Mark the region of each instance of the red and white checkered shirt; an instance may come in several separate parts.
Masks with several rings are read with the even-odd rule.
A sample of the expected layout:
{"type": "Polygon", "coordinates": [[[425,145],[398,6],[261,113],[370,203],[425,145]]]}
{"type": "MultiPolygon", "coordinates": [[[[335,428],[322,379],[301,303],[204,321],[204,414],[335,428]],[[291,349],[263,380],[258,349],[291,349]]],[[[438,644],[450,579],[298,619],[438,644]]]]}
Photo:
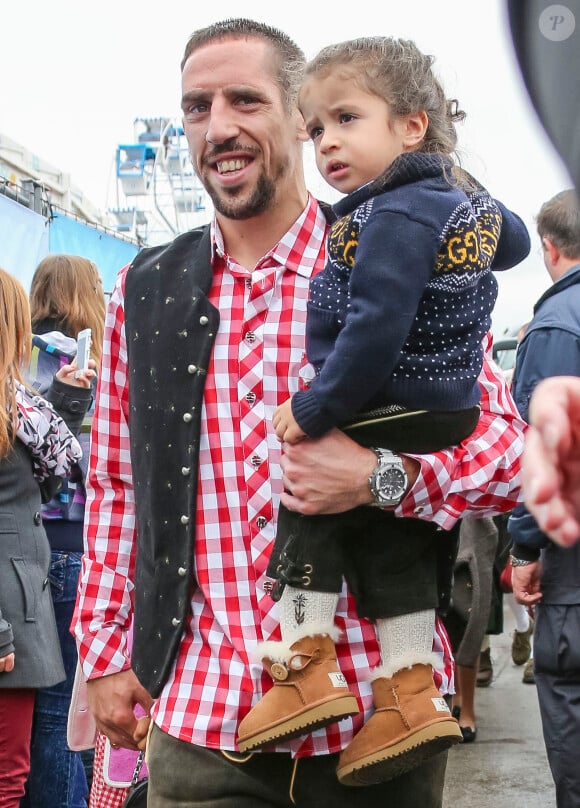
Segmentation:
{"type": "MultiPolygon", "coordinates": [[[[209,298],[222,314],[206,382],[202,420],[196,536],[194,552],[198,586],[192,598],[191,611],[173,671],[151,713],[156,723],[172,736],[210,748],[236,749],[236,726],[272,681],[250,657],[258,642],[279,638],[278,606],[264,590],[265,572],[275,533],[275,516],[281,491],[280,446],[270,423],[275,408],[296,390],[305,344],[306,307],[309,278],[324,266],[326,221],[316,201],[311,198],[302,216],[250,274],[224,253],[218,228],[213,224],[214,276],[209,298]]],[[[129,667],[126,634],[130,619],[135,555],[135,513],[129,450],[127,367],[123,305],[126,268],[120,272],[108,309],[103,357],[93,426],[86,523],[86,546],[75,625],[84,671],[90,679],[129,667]]],[[[447,528],[466,510],[483,515],[512,508],[520,489],[519,457],[523,448],[523,426],[498,370],[486,363],[482,377],[482,418],[475,437],[459,448],[420,458],[423,473],[398,511],[403,515],[434,519],[447,528]]],[[[373,707],[367,671],[381,663],[373,624],[357,617],[353,600],[344,589],[339,600],[336,622],[344,634],[337,645],[339,664],[365,711],[359,715],[276,747],[301,756],[338,751],[345,746],[373,707]]],[[[452,675],[452,656],[444,629],[438,622],[433,647],[440,661],[435,677],[443,693],[448,691],[452,675]]]]}

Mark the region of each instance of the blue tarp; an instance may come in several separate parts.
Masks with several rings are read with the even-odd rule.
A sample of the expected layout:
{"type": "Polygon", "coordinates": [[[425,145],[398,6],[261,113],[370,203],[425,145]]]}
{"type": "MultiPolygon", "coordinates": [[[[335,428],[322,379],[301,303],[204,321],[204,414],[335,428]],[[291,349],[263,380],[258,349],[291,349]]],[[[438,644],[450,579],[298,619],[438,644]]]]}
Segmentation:
{"type": "Polygon", "coordinates": [[[110,292],[113,287],[116,275],[120,268],[131,261],[138,251],[137,246],[62,214],[56,213],[50,223],[49,232],[49,253],[57,253],[78,254],[93,260],[99,268],[105,292],[110,292]]]}
{"type": "Polygon", "coordinates": [[[49,251],[49,228],[47,219],[19,203],[5,196],[0,195],[0,267],[19,279],[28,291],[34,270],[39,262],[49,251]]]}
{"type": "Polygon", "coordinates": [[[111,234],[58,212],[54,212],[50,220],[34,212],[25,206],[0,194],[0,266],[18,278],[28,291],[33,274],[40,260],[50,253],[61,253],[82,255],[94,261],[98,267],[102,278],[104,290],[108,292],[112,291],[116,275],[120,268],[131,261],[138,251],[138,247],[111,234]]]}

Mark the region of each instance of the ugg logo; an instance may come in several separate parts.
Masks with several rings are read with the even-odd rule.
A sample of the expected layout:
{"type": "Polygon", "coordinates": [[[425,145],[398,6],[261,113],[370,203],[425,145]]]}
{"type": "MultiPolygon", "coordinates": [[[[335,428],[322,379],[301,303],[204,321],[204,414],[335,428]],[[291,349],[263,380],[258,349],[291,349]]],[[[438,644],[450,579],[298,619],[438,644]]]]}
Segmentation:
{"type": "Polygon", "coordinates": [[[432,698],[431,700],[436,711],[439,712],[444,712],[449,713],[450,711],[447,703],[444,698],[441,697],[437,698],[432,698]]]}
{"type": "Polygon", "coordinates": [[[333,687],[347,687],[347,683],[344,675],[340,672],[329,672],[328,675],[333,687]]]}

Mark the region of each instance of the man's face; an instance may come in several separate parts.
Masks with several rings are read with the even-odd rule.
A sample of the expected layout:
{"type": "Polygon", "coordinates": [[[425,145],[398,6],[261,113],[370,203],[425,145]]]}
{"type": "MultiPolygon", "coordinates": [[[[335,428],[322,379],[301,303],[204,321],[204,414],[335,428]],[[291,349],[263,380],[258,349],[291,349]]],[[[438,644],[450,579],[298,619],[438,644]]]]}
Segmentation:
{"type": "Polygon", "coordinates": [[[269,208],[278,195],[283,194],[285,181],[291,177],[299,151],[297,143],[297,125],[285,106],[273,73],[273,54],[268,44],[256,38],[246,39],[231,39],[207,44],[188,58],[182,73],[182,103],[183,123],[193,164],[218,213],[230,219],[246,219],[258,215],[269,208]]]}

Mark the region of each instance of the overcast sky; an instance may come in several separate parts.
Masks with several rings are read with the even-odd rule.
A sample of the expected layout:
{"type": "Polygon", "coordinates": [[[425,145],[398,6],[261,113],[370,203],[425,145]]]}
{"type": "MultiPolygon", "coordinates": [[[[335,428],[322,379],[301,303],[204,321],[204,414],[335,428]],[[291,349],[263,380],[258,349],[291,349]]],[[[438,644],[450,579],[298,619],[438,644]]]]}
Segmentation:
{"type": "MultiPolygon", "coordinates": [[[[217,0],[207,3],[179,0],[157,3],[135,0],[101,0],[95,3],[76,0],[31,1],[6,3],[2,13],[2,41],[0,45],[0,131],[67,173],[93,203],[102,209],[113,205],[115,151],[118,144],[133,141],[135,117],[179,116],[180,88],[179,64],[187,37],[194,29],[230,16],[246,16],[278,26],[295,39],[310,57],[328,43],[377,32],[414,39],[421,49],[436,56],[435,66],[449,97],[457,97],[468,118],[459,128],[461,162],[497,197],[522,216],[532,235],[532,253],[518,268],[500,276],[500,295],[492,323],[496,337],[530,319],[534,302],[550,284],[538,250],[534,218],[543,202],[572,183],[534,114],[523,85],[511,43],[504,0],[487,0],[477,3],[466,0],[406,0],[400,3],[369,0],[324,2],[256,0],[217,0]]],[[[308,172],[309,186],[317,195],[330,196],[312,168],[308,172]]]]}

